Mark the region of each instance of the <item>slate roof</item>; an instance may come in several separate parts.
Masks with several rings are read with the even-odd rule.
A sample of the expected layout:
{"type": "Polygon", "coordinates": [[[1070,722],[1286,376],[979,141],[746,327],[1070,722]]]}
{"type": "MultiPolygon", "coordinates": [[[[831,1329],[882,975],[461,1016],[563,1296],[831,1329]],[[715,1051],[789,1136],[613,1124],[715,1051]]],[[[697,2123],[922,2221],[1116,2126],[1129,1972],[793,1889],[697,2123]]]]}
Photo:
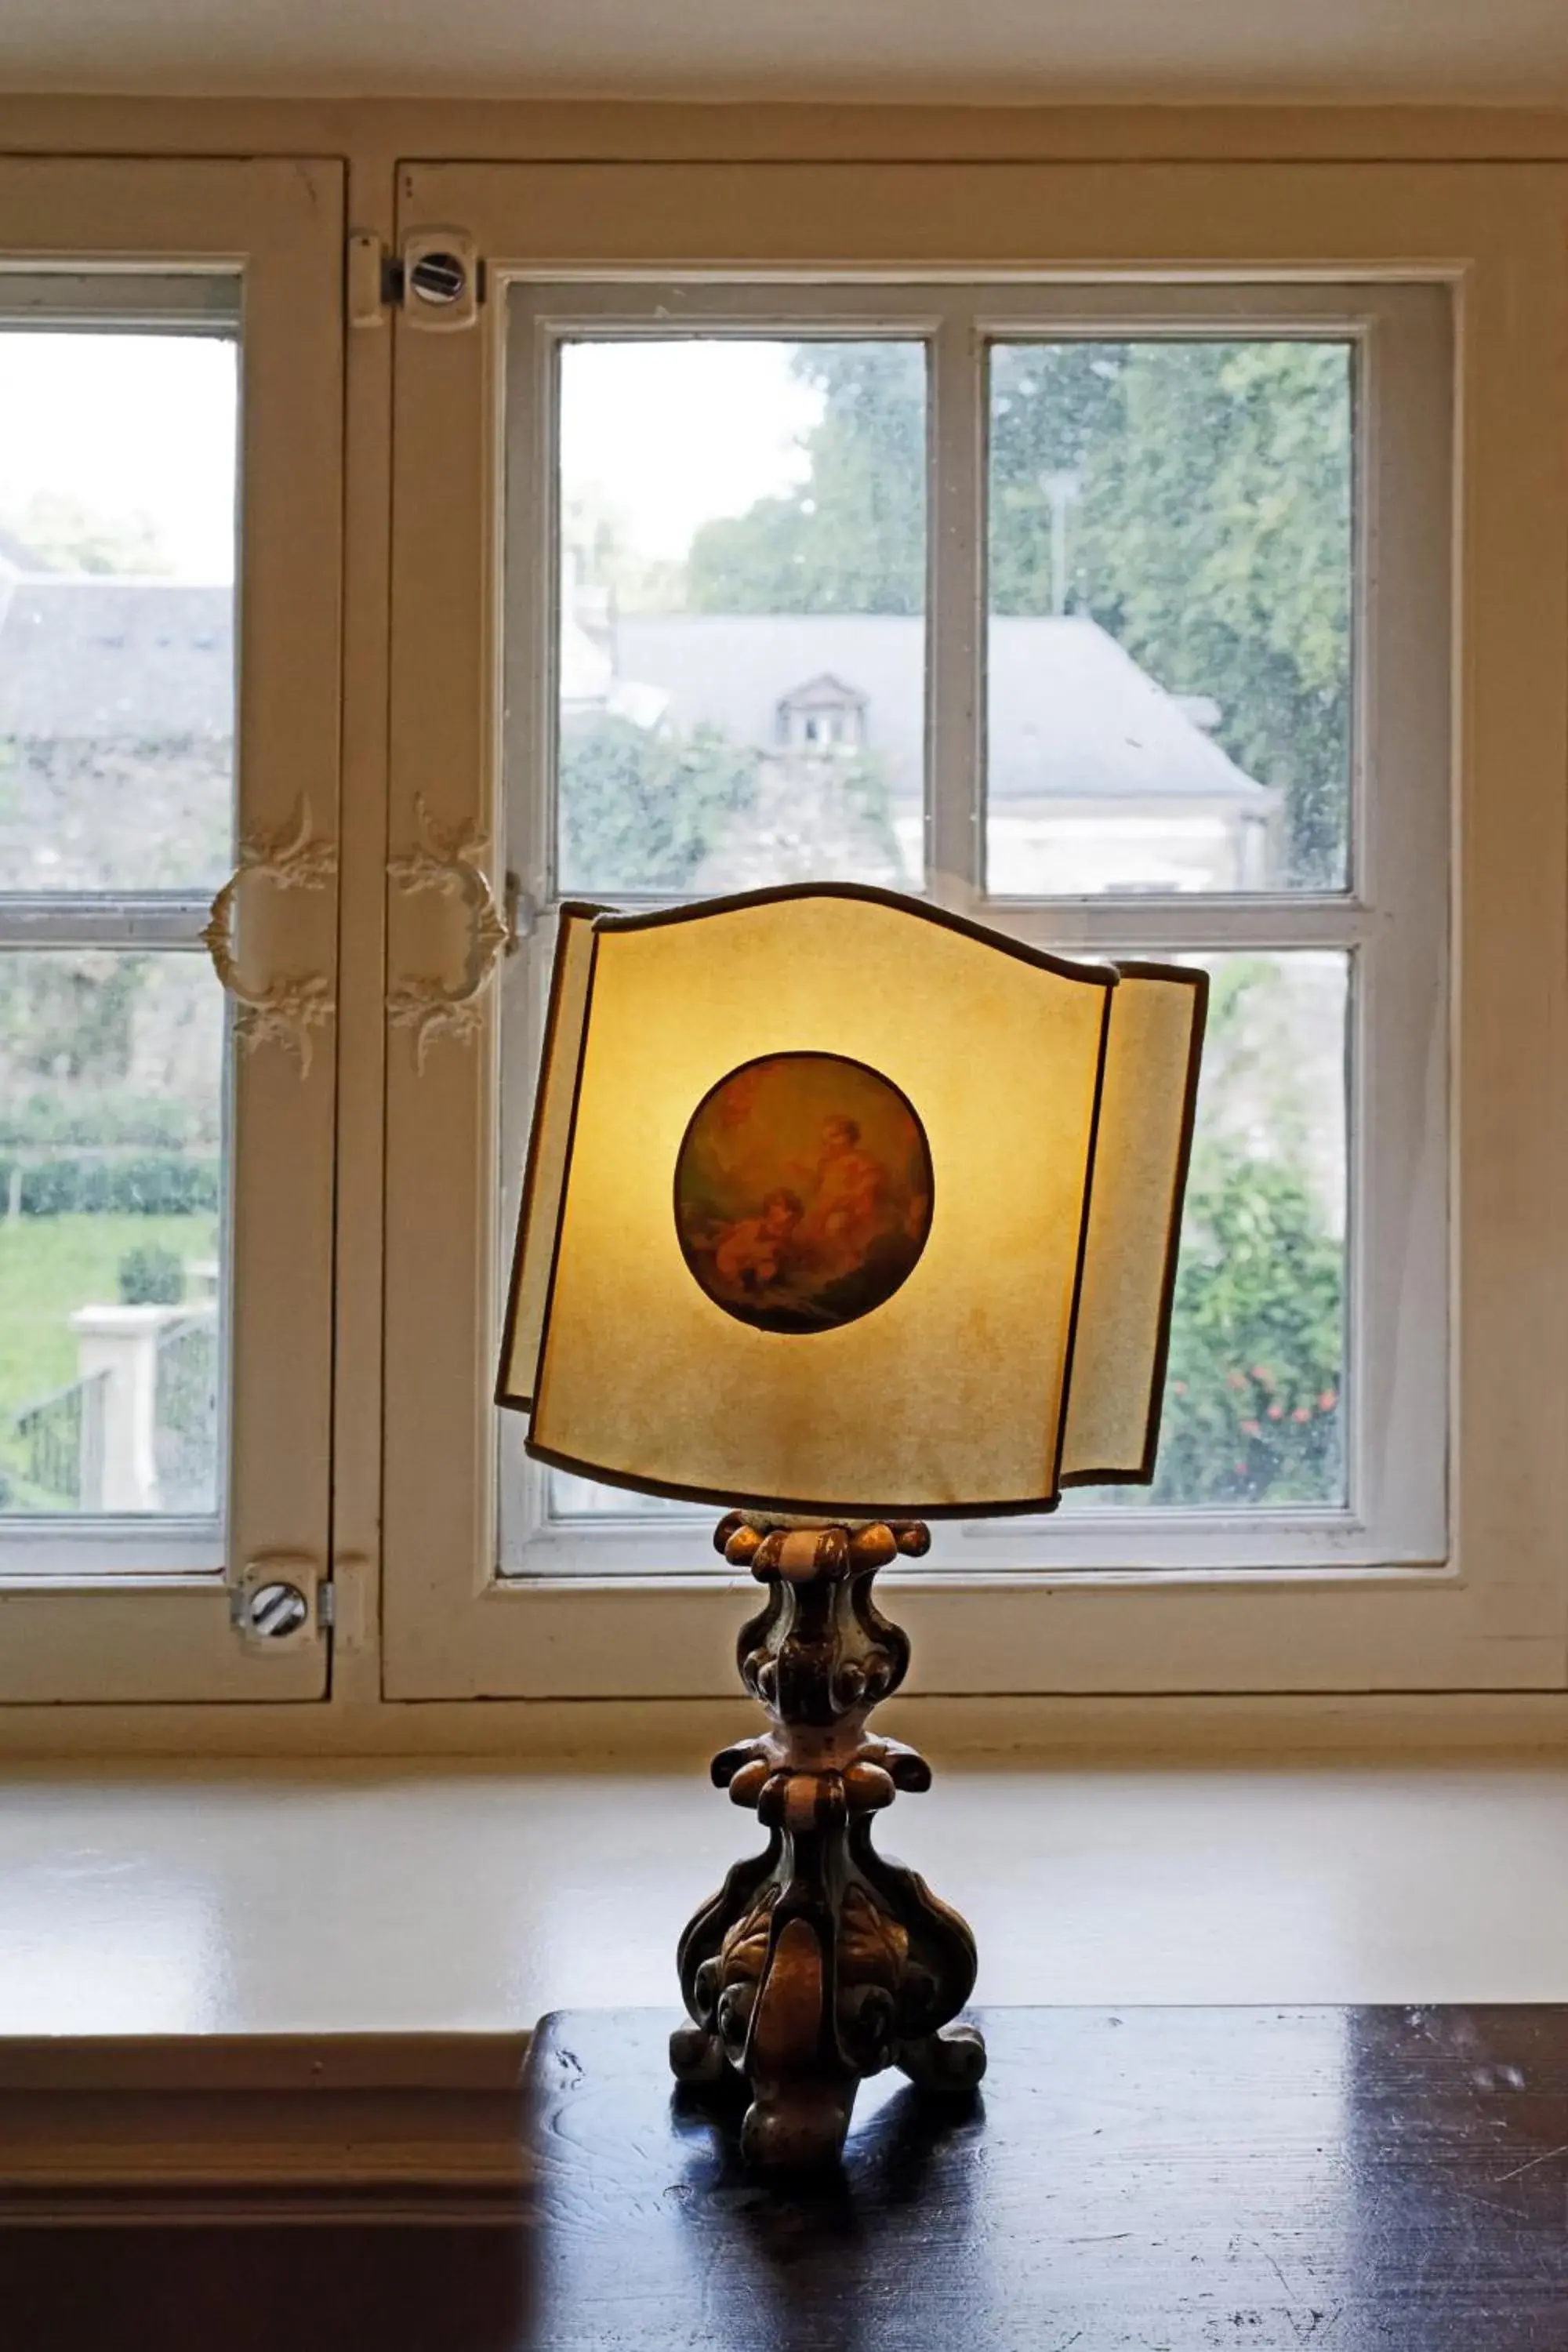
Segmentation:
{"type": "MultiPolygon", "coordinates": [[[[990,632],[990,789],[994,797],[1195,799],[1256,805],[1261,814],[1273,799],[1099,625],[1084,616],[996,618],[990,632]]],[[[792,615],[626,615],[614,631],[617,676],[664,690],[672,721],[684,730],[705,719],[738,740],[766,747],[777,741],[777,706],[797,687],[828,673],[866,695],[865,743],[887,762],[894,790],[918,791],[921,769],[925,629],[918,616],[792,615]]]]}
{"type": "MultiPolygon", "coordinates": [[[[233,595],[230,587],[136,577],[21,574],[0,562],[0,735],[150,741],[232,736],[233,595]]],[[[1273,799],[1098,624],[1079,616],[997,619],[991,626],[990,789],[995,798],[1192,799],[1268,807],[1273,799]]],[[[612,633],[616,682],[656,689],[675,726],[716,725],[736,741],[766,748],[778,742],[778,706],[801,688],[829,676],[865,696],[865,743],[886,762],[895,793],[920,789],[923,722],[924,623],[910,616],[793,615],[623,615],[612,633]]]]}
{"type": "Polygon", "coordinates": [[[0,736],[155,741],[188,737],[226,739],[233,735],[234,597],[228,585],[192,584],[143,576],[20,575],[0,568],[0,736]]]}

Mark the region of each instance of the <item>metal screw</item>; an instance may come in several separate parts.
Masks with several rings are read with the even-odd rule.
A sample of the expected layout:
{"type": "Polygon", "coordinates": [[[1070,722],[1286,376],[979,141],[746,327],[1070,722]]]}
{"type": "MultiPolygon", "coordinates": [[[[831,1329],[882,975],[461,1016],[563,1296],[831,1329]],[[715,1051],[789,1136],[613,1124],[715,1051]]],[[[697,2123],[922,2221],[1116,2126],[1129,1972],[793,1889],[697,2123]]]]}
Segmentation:
{"type": "Polygon", "coordinates": [[[308,1621],[310,1609],[307,1596],[298,1586],[282,1580],[260,1586],[251,1596],[248,1606],[249,1631],[261,1638],[280,1639],[300,1630],[308,1621]]]}
{"type": "Polygon", "coordinates": [[[409,284],[412,291],[426,303],[439,307],[448,307],[461,301],[467,289],[467,269],[462,258],[448,252],[436,251],[424,254],[414,262],[409,272],[409,284]]]}

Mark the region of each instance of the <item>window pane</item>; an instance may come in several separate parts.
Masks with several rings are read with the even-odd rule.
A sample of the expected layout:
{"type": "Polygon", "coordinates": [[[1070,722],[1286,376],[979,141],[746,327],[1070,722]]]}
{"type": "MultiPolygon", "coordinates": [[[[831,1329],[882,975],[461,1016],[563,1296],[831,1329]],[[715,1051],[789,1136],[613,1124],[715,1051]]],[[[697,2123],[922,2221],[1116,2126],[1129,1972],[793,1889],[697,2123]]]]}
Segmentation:
{"type": "Polygon", "coordinates": [[[1156,1478],[1152,1486],[1077,1491],[1063,1508],[1144,1506],[1248,1509],[1287,1506],[1335,1508],[1345,1502],[1346,1150],[1347,957],[1336,952],[1203,954],[1212,992],[1179,1266],[1156,1478]]]}
{"type": "Polygon", "coordinates": [[[560,351],[560,512],[558,882],[563,893],[715,892],[810,877],[921,887],[925,674],[925,352],[920,343],[705,340],[568,341],[560,351]]]}
{"type": "Polygon", "coordinates": [[[997,344],[991,358],[987,886],[995,894],[1334,889],[1347,883],[1352,742],[1353,350],[1346,341],[1164,341],[997,344]]]}
{"type": "Polygon", "coordinates": [[[214,887],[230,866],[234,751],[235,474],[237,382],[236,342],[214,334],[54,332],[0,325],[0,892],[214,887]]]}
{"type": "Polygon", "coordinates": [[[46,950],[0,953],[0,1513],[173,1513],[211,1516],[218,1512],[224,1368],[224,999],[205,959],[194,955],[46,950]]]}

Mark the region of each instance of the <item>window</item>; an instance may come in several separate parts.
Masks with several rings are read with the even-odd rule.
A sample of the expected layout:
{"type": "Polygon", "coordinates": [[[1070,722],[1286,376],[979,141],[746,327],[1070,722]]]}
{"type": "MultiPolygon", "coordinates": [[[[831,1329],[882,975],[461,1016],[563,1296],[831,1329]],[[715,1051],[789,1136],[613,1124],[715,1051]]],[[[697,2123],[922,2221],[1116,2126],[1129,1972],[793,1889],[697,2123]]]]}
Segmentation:
{"type": "Polygon", "coordinates": [[[0,1230],[0,1326],[9,1335],[0,1405],[0,1512],[15,1535],[115,1520],[172,1520],[156,1539],[196,1567],[221,1568],[227,1391],[229,1050],[223,993],[200,942],[209,902],[234,864],[234,549],[238,281],[222,277],[114,286],[116,299],[146,306],[129,328],[90,324],[92,284],[32,281],[0,336],[4,619],[0,623],[0,1139],[5,1215],[0,1230]]]}
{"type": "MultiPolygon", "coordinates": [[[[1400,1132],[1358,1088],[1361,1067],[1422,1067],[1446,1006],[1447,757],[1444,664],[1375,681],[1355,656],[1371,600],[1444,625],[1451,300],[1446,287],[1158,289],[870,286],[791,289],[792,335],[766,334],[779,289],[610,284],[515,289],[509,341],[512,481],[507,575],[557,583],[509,639],[508,836],[535,906],[582,894],[626,903],[826,875],[930,892],[1040,946],[1202,956],[1216,982],[1156,1489],[1075,1496],[1056,1520],[938,1531],[934,1561],[1083,1570],[1126,1549],[1130,1511],[1166,1561],[1440,1559],[1446,1548],[1442,1096],[1420,1137],[1400,1132]],[[1404,564],[1381,554],[1403,509],[1427,518],[1404,564]],[[1375,418],[1403,418],[1401,457],[1367,467],[1375,418]],[[984,418],[984,458],[952,416],[984,418]],[[531,459],[542,448],[554,479],[541,501],[531,459]]],[[[697,1515],[533,1467],[502,1430],[501,1573],[633,1574],[669,1563],[697,1515]]],[[[527,1101],[552,938],[546,921],[523,950],[501,1082],[527,1101]]]]}
{"type": "MultiPolygon", "coordinates": [[[[442,829],[503,845],[525,935],[506,964],[498,1026],[392,1058],[388,1332],[408,1441],[388,1430],[388,1687],[398,1695],[682,1696],[727,1688],[699,1520],[537,1475],[482,1408],[501,1251],[516,1200],[553,903],[567,891],[633,901],[820,872],[899,881],[1044,945],[1201,957],[1216,996],[1159,1488],[1148,1498],[1083,1496],[1049,1521],[952,1529],[900,1596],[932,1687],[952,1691],[1352,1687],[1548,1680],[1560,1671],[1563,1610],[1542,1548],[1508,1565],[1519,1495],[1486,1433],[1545,1431],[1546,1402],[1509,1333],[1521,1312],[1563,1348],[1555,1285],[1532,1297],[1484,1203],[1516,1179],[1540,1282],[1559,1239],[1537,1119],[1563,927],[1530,868],[1561,868],[1562,703],[1526,688],[1520,644],[1558,677],[1560,568],[1525,489],[1556,444],[1521,349],[1560,302],[1544,182],[1527,174],[1342,169],[656,170],[414,166],[403,174],[405,230],[465,220],[486,257],[489,299],[471,341],[400,329],[393,808],[409,836],[444,745],[442,829]],[[1477,950],[1521,890],[1531,899],[1530,992],[1477,950]],[[459,1193],[480,1203],[468,1240],[437,1236],[429,1203],[459,1193]],[[497,1509],[428,1471],[450,1454],[497,1509]],[[433,499],[436,449],[475,453],[433,499]]],[[[407,918],[394,967],[433,971],[407,918]]]]}
{"type": "Polygon", "coordinates": [[[1563,1689],[1568,1634],[1558,1531],[1568,1516],[1568,625],[1561,166],[1475,164],[399,164],[397,242],[469,257],[475,302],[384,305],[374,238],[350,239],[346,358],[344,167],[303,159],[1,161],[0,321],[0,1699],[32,1737],[31,1705],[331,1701],[326,1578],[381,1545],[381,1610],[336,1698],[402,1701],[732,1698],[731,1634],[745,1608],[697,1514],[535,1472],[489,1402],[555,910],[566,893],[637,904],[817,873],[893,883],[1043,945],[1201,959],[1215,990],[1157,1488],[1074,1496],[1051,1518],[949,1527],[897,1592],[928,1696],[1563,1689]],[[276,1640],[236,1609],[272,1584],[276,1640]]]}
{"type": "Polygon", "coordinates": [[[6,216],[48,226],[24,257],[0,256],[0,1568],[8,1626],[0,1696],[57,1699],[320,1696],[326,1686],[321,1646],[262,1662],[229,1624],[229,1591],[286,1558],[307,1592],[326,1563],[336,721],[337,361],[335,176],[277,165],[122,166],[1,164],[6,216]],[[319,641],[304,645],[289,607],[312,614],[319,641]]]}

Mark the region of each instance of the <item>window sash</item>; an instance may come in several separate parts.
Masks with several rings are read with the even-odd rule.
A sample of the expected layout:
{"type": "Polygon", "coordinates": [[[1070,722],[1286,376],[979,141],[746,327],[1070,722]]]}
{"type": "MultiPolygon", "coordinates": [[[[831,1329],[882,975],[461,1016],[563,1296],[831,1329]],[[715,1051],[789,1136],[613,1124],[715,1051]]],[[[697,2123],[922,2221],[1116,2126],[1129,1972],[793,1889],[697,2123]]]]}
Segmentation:
{"type": "MultiPolygon", "coordinates": [[[[1466,633],[1454,682],[1454,1124],[1436,1162],[1454,1185],[1454,1242],[1438,1280],[1456,1314],[1450,1542],[1446,1563],[1180,1570],[903,1578],[899,1605],[916,1639],[916,1690],[933,1694],[1543,1689],[1560,1683],[1568,1610],[1553,1532],[1568,1515],[1568,1454],[1558,1428],[1568,1365],[1568,1210],[1556,1172],[1568,1153],[1568,1097],[1552,1045],[1568,1016],[1568,924],[1559,880],[1568,854],[1568,593],[1560,551],[1568,496],[1561,442],[1559,355],[1568,325],[1560,244],[1568,174],[1559,164],[1128,163],[407,163],[398,172],[398,236],[467,232],[485,259],[489,294],[472,334],[396,329],[390,824],[395,850],[416,840],[421,797],[442,821],[494,839],[501,820],[497,473],[502,434],[508,282],[621,278],[993,280],[1337,285],[1436,281],[1458,288],[1451,577],[1434,645],[1397,611],[1381,615],[1402,660],[1447,659],[1457,618],[1466,633]]],[[[495,1195],[499,1021],[486,1021],[464,1045],[442,1044],[418,1067],[405,1035],[392,1034],[387,1066],[384,1690],[394,1700],[731,1695],[733,1627],[747,1608],[695,1529],[679,1570],[652,1579],[497,1578],[492,1385],[501,1223],[495,1195]]],[[[1447,1021],[1414,996],[1406,1013],[1427,1049],[1403,1059],[1416,1134],[1427,1133],[1450,1043],[1447,1021]]],[[[389,956],[394,980],[430,971],[431,940],[393,899],[389,956]]],[[[1361,1082],[1373,1096],[1388,1072],[1363,1056],[1361,1082]]]]}
{"type": "MultiPolygon", "coordinates": [[[[241,312],[241,567],[237,582],[237,835],[283,833],[302,793],[317,835],[335,839],[341,663],[342,167],[335,162],[0,159],[0,216],[28,226],[25,247],[0,238],[0,320],[8,324],[231,333],[241,312]]],[[[0,1590],[7,1633],[0,1661],[0,1702],[314,1701],[327,1695],[326,1645],[320,1638],[268,1654],[237,1637],[226,1587],[261,1559],[294,1559],[307,1580],[326,1565],[329,1540],[331,1195],[335,1077],[331,1031],[319,1032],[309,1077],[275,1045],[233,1056],[231,1318],[226,1539],[216,1545],[211,1524],[170,1517],[0,1522],[0,1590]]],[[[160,953],[198,952],[206,897],[195,891],[11,894],[0,917],[9,945],[130,946],[160,953]]],[[[289,925],[286,953],[331,976],[335,961],[335,891],[326,888],[289,925]]]]}
{"type": "MultiPolygon", "coordinates": [[[[1037,946],[1085,954],[1332,949],[1348,954],[1346,1505],[1230,1511],[1084,1508],[1043,1522],[982,1522],[939,1531],[932,1567],[1080,1574],[1133,1562],[1152,1570],[1437,1564],[1447,1558],[1447,1104],[1448,485],[1451,479],[1452,288],[1440,281],[1299,285],[1256,278],[1220,284],[587,283],[514,284],[508,322],[505,667],[508,856],[535,908],[555,904],[558,375],[554,356],[563,338],[712,337],[923,339],[929,347],[926,807],[927,895],[1037,946]],[[1081,336],[1101,339],[1335,338],[1356,350],[1352,736],[1346,887],[1339,891],[1012,896],[985,889],[986,373],[991,341],[1081,336]],[[1367,657],[1376,644],[1397,677],[1367,657]]],[[[693,1523],[627,1511],[560,1521],[547,1512],[547,1473],[506,1444],[500,1449],[499,1563],[502,1575],[591,1578],[670,1574],[690,1560],[693,1523]]],[[[500,1255],[513,1227],[540,1037],[554,930],[543,921],[515,959],[503,990],[500,1255]]],[[[616,894],[616,904],[668,904],[659,894],[616,894]]]]}

